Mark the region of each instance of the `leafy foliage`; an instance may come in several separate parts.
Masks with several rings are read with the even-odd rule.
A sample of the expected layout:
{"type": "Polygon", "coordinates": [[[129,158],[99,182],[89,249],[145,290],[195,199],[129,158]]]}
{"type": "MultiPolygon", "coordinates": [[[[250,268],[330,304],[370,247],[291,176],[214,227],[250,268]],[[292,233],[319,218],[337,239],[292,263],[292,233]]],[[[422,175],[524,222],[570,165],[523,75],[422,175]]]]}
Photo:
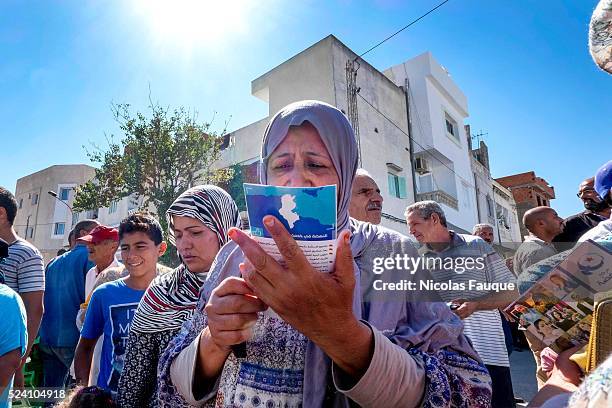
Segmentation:
{"type": "Polygon", "coordinates": [[[142,198],[142,209],[153,211],[166,231],[168,229],[164,215],[171,204],[180,193],[197,184],[217,184],[226,182],[232,178],[232,169],[215,170],[213,165],[220,157],[222,139],[210,130],[210,123],[201,124],[197,122],[197,118],[181,107],[173,110],[150,103],[150,117],[138,112],[133,115],[128,104],[112,105],[112,113],[124,136],[118,143],[112,137],[108,139],[108,150],[96,146],[86,153],[91,161],[99,164],[94,179],[78,187],[73,207],[75,211],[84,211],[109,206],[112,202],[133,194],[136,199],[142,198]]]}
{"type": "Polygon", "coordinates": [[[235,164],[230,167],[231,172],[232,170],[233,177],[227,182],[227,186],[224,186],[228,192],[232,197],[236,203],[239,211],[246,211],[246,200],[244,195],[244,191],[243,184],[245,182],[244,171],[240,164],[235,164]]]}

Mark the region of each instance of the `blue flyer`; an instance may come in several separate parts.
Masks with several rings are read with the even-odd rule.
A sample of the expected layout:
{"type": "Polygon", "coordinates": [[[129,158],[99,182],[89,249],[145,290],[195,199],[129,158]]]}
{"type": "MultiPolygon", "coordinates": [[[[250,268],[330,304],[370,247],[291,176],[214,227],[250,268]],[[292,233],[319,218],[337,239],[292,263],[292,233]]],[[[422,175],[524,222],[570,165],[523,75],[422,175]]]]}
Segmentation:
{"type": "Polygon", "coordinates": [[[283,187],[253,184],[244,184],[244,188],[250,227],[252,236],[268,253],[278,260],[282,260],[274,242],[263,225],[263,218],[267,215],[273,215],[281,222],[297,242],[313,266],[322,271],[327,271],[331,270],[335,258],[337,213],[336,186],[308,187],[283,187]]]}

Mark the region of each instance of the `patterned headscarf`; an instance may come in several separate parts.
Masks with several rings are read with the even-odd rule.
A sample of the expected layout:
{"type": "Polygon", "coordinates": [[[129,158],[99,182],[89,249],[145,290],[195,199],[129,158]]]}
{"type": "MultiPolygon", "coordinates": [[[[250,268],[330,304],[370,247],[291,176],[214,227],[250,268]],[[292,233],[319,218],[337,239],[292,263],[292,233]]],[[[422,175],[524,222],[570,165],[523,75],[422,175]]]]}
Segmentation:
{"type": "Polygon", "coordinates": [[[175,241],[173,220],[173,216],[182,216],[197,219],[210,229],[216,234],[220,249],[228,240],[227,233],[230,227],[240,227],[240,219],[238,209],[236,204],[230,195],[222,189],[213,185],[201,185],[190,188],[180,195],[172,204],[166,213],[166,217],[169,228],[169,241],[175,246],[175,241]]]}
{"type": "MultiPolygon", "coordinates": [[[[206,273],[191,273],[183,264],[172,272],[157,277],[148,288],[139,305],[130,329],[143,333],[156,333],[166,330],[177,330],[185,320],[190,318],[197,302],[200,289],[206,278],[206,273]]],[[[166,213],[169,229],[169,241],[175,244],[173,221],[173,216],[184,216],[199,220],[216,234],[220,250],[228,240],[227,232],[229,228],[240,225],[240,219],[237,206],[229,194],[220,188],[212,185],[200,185],[187,190],[176,199],[166,213]]]]}

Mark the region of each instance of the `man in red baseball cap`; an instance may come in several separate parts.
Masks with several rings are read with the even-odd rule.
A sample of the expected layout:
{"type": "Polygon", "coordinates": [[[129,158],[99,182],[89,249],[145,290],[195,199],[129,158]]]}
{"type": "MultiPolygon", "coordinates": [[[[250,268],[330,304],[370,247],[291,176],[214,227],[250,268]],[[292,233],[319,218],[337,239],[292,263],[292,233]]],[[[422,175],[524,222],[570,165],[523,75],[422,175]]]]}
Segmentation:
{"type": "Polygon", "coordinates": [[[110,268],[120,266],[115,256],[119,243],[118,229],[100,225],[90,231],[90,233],[77,239],[77,241],[87,245],[89,256],[89,260],[95,264],[88,272],[86,276],[85,287],[85,299],[87,299],[94,286],[96,279],[101,273],[110,268]]]}
{"type": "MultiPolygon", "coordinates": [[[[85,303],[81,304],[76,320],[77,327],[81,330],[84,321],[87,308],[91,293],[94,289],[97,278],[106,271],[112,268],[121,266],[117,260],[115,255],[117,251],[119,243],[119,235],[117,229],[102,225],[98,225],[90,233],[77,239],[77,243],[82,243],[86,245],[88,249],[88,259],[96,265],[87,272],[85,280],[85,303]]],[[[101,341],[94,356],[91,369],[92,374],[92,378],[97,378],[99,367],[99,357],[101,350],[101,341]]],[[[73,372],[71,366],[71,374],[73,372]]]]}

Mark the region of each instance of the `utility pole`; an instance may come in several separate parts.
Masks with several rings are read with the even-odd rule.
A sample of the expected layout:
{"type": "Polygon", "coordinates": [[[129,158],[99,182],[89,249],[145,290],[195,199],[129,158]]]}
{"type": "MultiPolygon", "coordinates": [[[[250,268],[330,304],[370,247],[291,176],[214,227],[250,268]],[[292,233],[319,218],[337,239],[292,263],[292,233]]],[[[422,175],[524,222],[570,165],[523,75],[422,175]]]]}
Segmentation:
{"type": "Polygon", "coordinates": [[[357,93],[359,93],[360,89],[357,85],[357,72],[360,67],[356,57],[354,60],[348,60],[346,64],[347,99],[347,115],[354,131],[358,147],[358,166],[362,168],[362,159],[360,138],[358,114],[357,99],[357,93]]]}
{"type": "Polygon", "coordinates": [[[28,238],[29,223],[31,215],[28,215],[26,222],[26,227],[24,237],[25,235],[26,241],[28,238]]]}
{"type": "Polygon", "coordinates": [[[497,205],[495,199],[495,187],[493,184],[493,198],[492,196],[493,204],[493,209],[495,224],[495,229],[496,227],[498,237],[499,245],[502,246],[502,244],[499,226],[499,221],[497,215],[497,205]]]}
{"type": "Polygon", "coordinates": [[[414,154],[413,135],[411,122],[410,107],[410,99],[409,94],[410,90],[408,77],[406,77],[405,80],[404,90],[406,102],[406,110],[408,131],[409,145],[409,154],[411,169],[412,186],[414,201],[418,201],[417,198],[417,190],[415,170],[415,159],[414,154]]]}

